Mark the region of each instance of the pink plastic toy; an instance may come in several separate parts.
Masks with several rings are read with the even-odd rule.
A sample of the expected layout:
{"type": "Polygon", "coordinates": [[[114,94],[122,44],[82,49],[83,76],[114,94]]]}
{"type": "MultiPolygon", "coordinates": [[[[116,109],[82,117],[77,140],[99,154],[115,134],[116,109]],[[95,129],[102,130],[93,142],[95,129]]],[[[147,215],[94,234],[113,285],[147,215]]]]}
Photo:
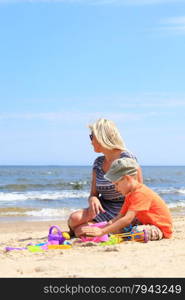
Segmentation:
{"type": "MultiPolygon", "coordinates": [[[[106,235],[95,237],[81,237],[82,242],[92,241],[93,242],[104,242],[108,241],[108,234],[104,234],[106,235]]],[[[107,224],[106,220],[105,222],[101,222],[88,225],[92,227],[97,227],[102,228],[107,224]]]]}

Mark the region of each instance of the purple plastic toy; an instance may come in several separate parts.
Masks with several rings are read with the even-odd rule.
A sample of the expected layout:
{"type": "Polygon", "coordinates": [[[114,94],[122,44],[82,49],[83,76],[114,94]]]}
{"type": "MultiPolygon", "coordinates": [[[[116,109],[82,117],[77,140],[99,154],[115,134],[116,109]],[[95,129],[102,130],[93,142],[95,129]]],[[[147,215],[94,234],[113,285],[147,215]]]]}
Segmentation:
{"type": "MultiPolygon", "coordinates": [[[[93,242],[104,242],[108,241],[108,234],[104,234],[106,235],[95,237],[84,237],[82,236],[81,238],[82,242],[92,241],[93,242]]],[[[102,228],[107,224],[106,220],[105,222],[101,222],[88,225],[91,227],[98,227],[102,228]]]]}
{"type": "Polygon", "coordinates": [[[5,247],[5,251],[8,251],[6,252],[13,250],[26,250],[27,248],[28,247],[23,247],[19,248],[15,247],[5,247]]]}
{"type": "Polygon", "coordinates": [[[50,227],[49,231],[48,240],[48,244],[52,245],[53,244],[63,244],[63,243],[66,239],[64,238],[60,229],[57,225],[54,225],[50,227]],[[57,229],[57,233],[55,234],[52,233],[52,231],[54,228],[57,229]]]}
{"type": "Polygon", "coordinates": [[[28,243],[26,247],[23,247],[5,247],[5,251],[8,251],[6,252],[13,250],[26,250],[27,248],[27,246],[33,245],[34,244],[30,243],[29,244],[28,243]]]}
{"type": "Polygon", "coordinates": [[[35,245],[31,243],[30,243],[25,247],[5,247],[5,251],[18,250],[24,250],[28,249],[28,246],[40,247],[41,249],[46,250],[48,249],[48,245],[58,245],[63,244],[66,239],[63,235],[60,229],[57,225],[54,225],[50,227],[48,237],[48,242],[44,243],[40,243],[35,245]],[[52,233],[53,228],[54,229],[57,229],[57,233],[56,234],[52,233]]]}

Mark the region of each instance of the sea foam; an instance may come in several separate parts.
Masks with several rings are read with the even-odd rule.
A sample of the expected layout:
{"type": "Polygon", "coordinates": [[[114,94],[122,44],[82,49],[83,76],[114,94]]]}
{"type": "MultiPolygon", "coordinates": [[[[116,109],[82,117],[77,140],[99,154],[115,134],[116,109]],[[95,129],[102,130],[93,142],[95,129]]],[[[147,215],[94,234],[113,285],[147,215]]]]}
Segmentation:
{"type": "Polygon", "coordinates": [[[10,193],[0,192],[0,201],[17,201],[36,200],[55,200],[75,198],[86,198],[89,196],[89,192],[85,191],[81,191],[71,190],[69,191],[57,191],[53,192],[51,191],[45,192],[47,191],[41,192],[36,191],[24,192],[25,193],[14,192],[10,193]]]}

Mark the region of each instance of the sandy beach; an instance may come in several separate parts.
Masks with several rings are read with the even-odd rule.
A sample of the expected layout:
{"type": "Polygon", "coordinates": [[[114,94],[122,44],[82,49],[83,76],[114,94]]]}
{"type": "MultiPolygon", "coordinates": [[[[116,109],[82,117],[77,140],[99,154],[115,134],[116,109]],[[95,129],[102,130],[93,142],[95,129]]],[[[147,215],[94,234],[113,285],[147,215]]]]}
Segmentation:
{"type": "Polygon", "coordinates": [[[185,216],[177,216],[173,218],[174,220],[174,233],[172,238],[159,241],[144,243],[128,241],[120,244],[105,246],[89,243],[75,244],[69,249],[50,250],[34,253],[27,250],[17,250],[6,252],[5,246],[16,247],[24,247],[29,243],[35,244],[47,241],[48,229],[53,225],[59,225],[63,231],[67,229],[66,222],[57,221],[53,222],[29,222],[1,223],[0,244],[0,278],[7,278],[11,277],[18,278],[58,277],[67,278],[82,278],[119,277],[123,278],[164,277],[166,278],[171,277],[185,277],[185,269],[184,265],[185,259],[185,241],[184,228],[185,216]]]}

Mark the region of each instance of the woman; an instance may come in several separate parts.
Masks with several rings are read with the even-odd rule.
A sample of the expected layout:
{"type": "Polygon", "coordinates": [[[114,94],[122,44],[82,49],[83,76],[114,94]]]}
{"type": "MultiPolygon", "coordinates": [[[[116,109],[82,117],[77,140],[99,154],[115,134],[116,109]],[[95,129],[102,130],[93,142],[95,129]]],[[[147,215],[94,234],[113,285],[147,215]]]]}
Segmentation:
{"type": "MultiPolygon", "coordinates": [[[[90,138],[95,152],[99,153],[103,153],[103,156],[98,156],[93,165],[91,189],[90,195],[88,199],[89,207],[85,209],[78,210],[72,213],[69,218],[68,223],[70,230],[74,232],[76,236],[80,236],[82,226],[87,225],[87,222],[99,222],[108,221],[115,217],[118,213],[123,205],[124,197],[119,193],[115,190],[115,186],[110,182],[104,178],[105,173],[108,171],[112,163],[115,159],[127,157],[137,159],[132,153],[127,150],[125,145],[117,128],[113,122],[109,120],[101,118],[98,121],[91,125],[89,127],[91,131],[90,138]]],[[[143,183],[142,176],[142,172],[139,166],[137,174],[139,182],[143,183]]]]}

